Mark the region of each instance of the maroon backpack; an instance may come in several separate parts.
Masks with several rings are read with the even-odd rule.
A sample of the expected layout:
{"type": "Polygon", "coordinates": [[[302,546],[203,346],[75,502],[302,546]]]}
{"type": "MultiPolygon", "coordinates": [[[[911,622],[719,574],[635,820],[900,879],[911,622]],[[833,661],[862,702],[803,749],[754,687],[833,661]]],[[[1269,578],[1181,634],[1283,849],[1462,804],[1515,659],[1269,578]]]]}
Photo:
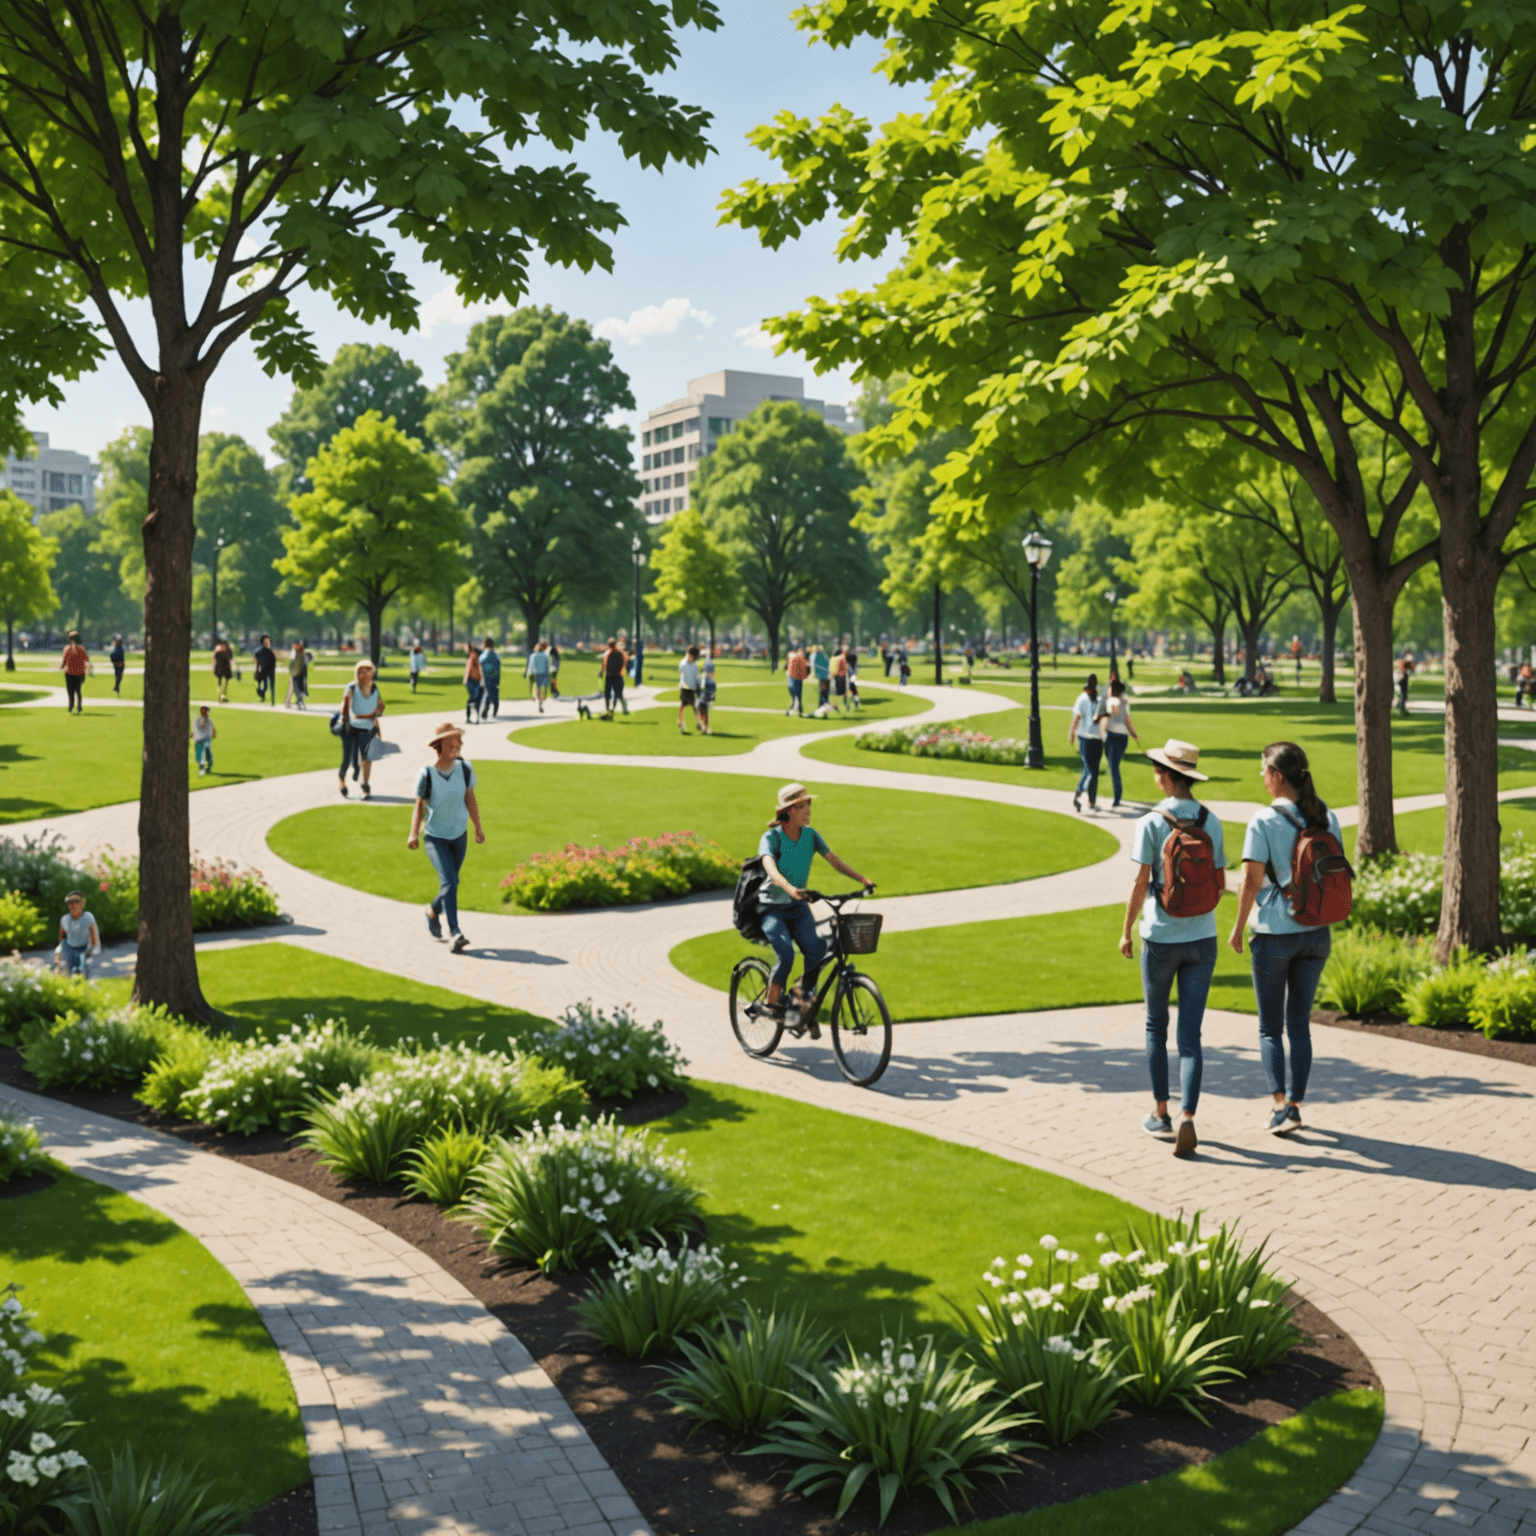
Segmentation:
{"type": "Polygon", "coordinates": [[[1213,840],[1205,828],[1209,809],[1202,807],[1196,818],[1180,818],[1165,810],[1160,813],[1170,828],[1162,847],[1162,880],[1158,897],[1169,916],[1182,918],[1201,915],[1214,911],[1225,886],[1225,870],[1216,865],[1213,840]]]}
{"type": "Polygon", "coordinates": [[[1297,825],[1285,811],[1281,815],[1297,829],[1298,835],[1293,851],[1290,882],[1282,886],[1270,861],[1266,861],[1266,871],[1272,883],[1281,889],[1294,920],[1303,927],[1322,927],[1345,921],[1351,912],[1353,870],[1338,839],[1328,826],[1297,825]]]}

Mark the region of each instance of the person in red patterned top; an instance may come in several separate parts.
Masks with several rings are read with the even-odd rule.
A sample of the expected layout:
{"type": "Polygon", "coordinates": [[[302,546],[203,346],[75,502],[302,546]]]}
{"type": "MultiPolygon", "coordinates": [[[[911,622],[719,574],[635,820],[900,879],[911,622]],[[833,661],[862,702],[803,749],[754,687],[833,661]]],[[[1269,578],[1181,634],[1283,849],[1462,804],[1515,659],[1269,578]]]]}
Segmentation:
{"type": "Polygon", "coordinates": [[[88,652],[81,642],[79,632],[71,629],[67,636],[68,643],[63,653],[59,669],[65,673],[68,712],[83,712],[83,682],[91,667],[88,652]]]}

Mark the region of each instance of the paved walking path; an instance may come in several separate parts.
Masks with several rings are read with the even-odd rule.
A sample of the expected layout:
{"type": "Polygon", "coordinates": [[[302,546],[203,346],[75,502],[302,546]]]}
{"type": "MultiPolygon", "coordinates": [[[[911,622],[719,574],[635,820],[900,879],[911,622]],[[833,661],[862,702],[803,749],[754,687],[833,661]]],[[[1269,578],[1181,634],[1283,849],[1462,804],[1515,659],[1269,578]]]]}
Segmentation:
{"type": "MultiPolygon", "coordinates": [[[[1146,1098],[1139,1007],[1121,1006],[901,1025],[891,1066],[875,1091],[851,1090],[837,1075],[826,1043],[792,1042],[767,1063],[744,1057],[730,1033],[721,994],[682,977],[665,959],[675,942],[729,923],[726,897],[543,918],[473,913],[474,952],[456,958],[427,939],[418,908],[342,888],[276,859],[263,840],[275,819],[336,798],[334,774],[318,773],[204,791],[191,798],[195,847],[261,865],[296,923],[276,937],[334,954],[366,932],[371,962],[395,973],[549,1014],[586,995],[663,1018],[699,1076],[761,1088],[961,1141],[1083,1181],[1155,1210],[1204,1209],[1212,1219],[1241,1218],[1310,1297],[1357,1337],[1387,1385],[1388,1429],[1358,1475],[1301,1528],[1318,1536],[1357,1530],[1387,1536],[1446,1522],[1491,1536],[1536,1535],[1536,1069],[1338,1031],[1320,1030],[1305,1133],[1281,1142],[1260,1132],[1265,1102],[1251,1017],[1208,1014],[1201,1157],[1183,1165],[1136,1131],[1146,1098]]],[[[1071,797],[1044,789],[812,762],[798,748],[823,734],[774,739],[741,756],[680,761],[548,753],[504,740],[516,718],[470,732],[472,758],[637,766],[888,787],[1061,812],[1071,797]]],[[[1123,853],[1104,863],[1035,881],[879,902],[892,929],[1100,905],[1124,894],[1123,853]]],[[[395,716],[389,726],[403,749],[375,766],[380,794],[406,796],[431,718],[395,716]]],[[[78,846],[132,846],[135,808],[109,807],[58,823],[78,846]]],[[[977,690],[912,689],[934,705],[929,721],[1015,705],[977,690]]],[[[999,1212],[998,1251],[1035,1237],[1025,1217],[999,1212]]],[[[1136,810],[1125,818],[1097,817],[1123,844],[1136,810]]],[[[249,942],[253,936],[208,937],[208,947],[249,942]]],[[[1254,807],[1238,803],[1215,809],[1244,820],[1254,807]]],[[[1414,797],[1402,810],[1440,803],[1443,797],[1414,797]]]]}

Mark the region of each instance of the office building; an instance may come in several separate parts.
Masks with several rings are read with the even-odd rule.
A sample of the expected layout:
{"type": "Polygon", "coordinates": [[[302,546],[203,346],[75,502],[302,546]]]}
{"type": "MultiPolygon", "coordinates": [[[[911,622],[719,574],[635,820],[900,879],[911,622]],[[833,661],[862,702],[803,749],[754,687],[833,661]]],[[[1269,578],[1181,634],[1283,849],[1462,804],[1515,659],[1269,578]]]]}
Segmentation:
{"type": "Polygon", "coordinates": [[[3,486],[33,507],[35,513],[56,511],[79,503],[87,513],[94,513],[94,483],[98,469],[86,455],[68,450],[51,448],[48,433],[32,433],[36,446],[33,454],[21,459],[7,453],[3,471],[3,486]]]}
{"type": "Polygon", "coordinates": [[[845,434],[859,431],[859,422],[850,418],[844,406],[805,397],[803,379],[791,376],[722,370],[689,381],[686,396],[650,411],[639,430],[639,473],[644,489],[639,503],[649,523],[659,523],[688,506],[700,463],[739,422],[765,401],[793,401],[845,434]]]}

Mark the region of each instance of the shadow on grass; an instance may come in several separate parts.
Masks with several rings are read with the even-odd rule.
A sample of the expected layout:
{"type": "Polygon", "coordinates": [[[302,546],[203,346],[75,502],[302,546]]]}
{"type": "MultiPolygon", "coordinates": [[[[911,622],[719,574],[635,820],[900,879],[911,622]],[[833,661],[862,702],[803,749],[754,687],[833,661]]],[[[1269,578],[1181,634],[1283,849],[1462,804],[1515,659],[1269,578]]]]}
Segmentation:
{"type": "Polygon", "coordinates": [[[46,1259],[75,1264],[97,1259],[113,1264],[127,1264],[147,1247],[162,1245],[176,1235],[177,1228],[161,1219],[149,1216],[124,1220],[113,1207],[118,1198],[114,1191],[83,1178],[62,1178],[41,1197],[35,1197],[6,1208],[4,1246],[7,1257],[20,1263],[46,1259]]]}
{"type": "Polygon", "coordinates": [[[390,1046],[409,1037],[428,1044],[437,1035],[445,1042],[483,1038],[488,1046],[500,1047],[509,1034],[521,1041],[543,1022],[533,1017],[508,1019],[505,1012],[490,1007],[460,1006],[451,1008],[420,1001],[398,1002],[347,995],[306,993],[299,997],[242,998],[217,1002],[236,1022],[236,1033],[247,1036],[260,1027],[270,1034],[301,1022],[303,1015],[311,1015],[320,1022],[331,1018],[344,1021],[357,1031],[367,1031],[376,1044],[390,1046]]]}

